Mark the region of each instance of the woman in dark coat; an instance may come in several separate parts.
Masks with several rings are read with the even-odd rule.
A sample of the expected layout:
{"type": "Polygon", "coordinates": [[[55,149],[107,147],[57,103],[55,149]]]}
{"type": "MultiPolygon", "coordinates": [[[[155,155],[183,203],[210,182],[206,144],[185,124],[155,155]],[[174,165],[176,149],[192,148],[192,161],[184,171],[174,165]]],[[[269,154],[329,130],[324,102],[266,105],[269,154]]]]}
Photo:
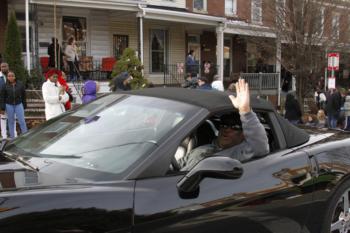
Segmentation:
{"type": "Polygon", "coordinates": [[[287,94],[285,105],[285,118],[291,122],[291,123],[296,125],[297,124],[300,122],[301,116],[301,111],[299,103],[295,98],[293,94],[289,93],[290,94],[287,94]]]}

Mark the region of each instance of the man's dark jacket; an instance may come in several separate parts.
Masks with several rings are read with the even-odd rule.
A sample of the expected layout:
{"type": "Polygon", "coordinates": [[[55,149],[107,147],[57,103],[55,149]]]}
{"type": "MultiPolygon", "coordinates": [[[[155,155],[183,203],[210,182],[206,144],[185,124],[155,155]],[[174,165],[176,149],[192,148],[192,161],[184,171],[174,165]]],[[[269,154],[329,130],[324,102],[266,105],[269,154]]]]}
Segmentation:
{"type": "Polygon", "coordinates": [[[341,106],[342,104],[342,98],[339,92],[337,91],[333,93],[328,95],[327,97],[326,112],[328,116],[335,116],[339,115],[341,106]]]}

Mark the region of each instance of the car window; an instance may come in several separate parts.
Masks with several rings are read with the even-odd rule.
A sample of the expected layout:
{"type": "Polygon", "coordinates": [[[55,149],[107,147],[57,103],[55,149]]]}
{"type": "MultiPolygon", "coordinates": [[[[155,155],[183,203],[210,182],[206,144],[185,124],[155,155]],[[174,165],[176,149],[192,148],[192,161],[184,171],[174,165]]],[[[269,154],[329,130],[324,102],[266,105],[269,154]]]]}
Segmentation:
{"type": "MultiPolygon", "coordinates": [[[[191,160],[190,156],[196,156],[197,152],[202,150],[209,155],[215,154],[215,146],[213,146],[214,150],[211,145],[215,145],[217,138],[219,133],[220,117],[223,113],[217,113],[208,118],[197,127],[188,135],[182,140],[175,153],[174,157],[170,166],[170,173],[172,173],[183,169],[187,161],[191,160]]],[[[273,132],[270,121],[266,112],[261,112],[257,111],[256,113],[259,120],[264,127],[269,141],[270,153],[277,149],[273,132]]]]}
{"type": "Polygon", "coordinates": [[[100,171],[118,174],[124,171],[142,157],[147,155],[155,149],[166,135],[178,127],[198,109],[194,106],[174,101],[151,97],[132,96],[116,97],[112,95],[101,99],[59,119],[31,132],[27,135],[15,141],[9,150],[18,153],[19,151],[27,155],[47,158],[74,166],[100,171]]]}

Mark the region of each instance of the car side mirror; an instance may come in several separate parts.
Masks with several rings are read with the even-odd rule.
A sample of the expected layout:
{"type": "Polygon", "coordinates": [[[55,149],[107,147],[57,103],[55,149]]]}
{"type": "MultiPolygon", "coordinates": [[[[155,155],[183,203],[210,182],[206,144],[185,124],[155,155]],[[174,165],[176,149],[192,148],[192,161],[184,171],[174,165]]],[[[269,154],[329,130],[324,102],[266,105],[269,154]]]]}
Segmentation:
{"type": "Polygon", "coordinates": [[[236,179],[242,177],[243,171],[242,164],[237,160],[227,157],[218,157],[209,157],[202,160],[193,167],[177,184],[177,188],[181,197],[184,198],[194,198],[198,196],[199,192],[199,185],[204,178],[230,179],[236,179]]]}

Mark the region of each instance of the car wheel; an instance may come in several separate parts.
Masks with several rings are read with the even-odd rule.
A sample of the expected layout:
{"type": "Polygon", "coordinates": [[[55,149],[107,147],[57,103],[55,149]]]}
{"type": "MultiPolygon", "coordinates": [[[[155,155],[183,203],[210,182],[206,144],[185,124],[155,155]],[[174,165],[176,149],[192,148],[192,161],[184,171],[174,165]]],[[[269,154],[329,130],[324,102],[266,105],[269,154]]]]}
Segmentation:
{"type": "Polygon", "coordinates": [[[350,179],[340,186],[334,194],[328,206],[323,229],[322,233],[350,233],[350,179]]]}

